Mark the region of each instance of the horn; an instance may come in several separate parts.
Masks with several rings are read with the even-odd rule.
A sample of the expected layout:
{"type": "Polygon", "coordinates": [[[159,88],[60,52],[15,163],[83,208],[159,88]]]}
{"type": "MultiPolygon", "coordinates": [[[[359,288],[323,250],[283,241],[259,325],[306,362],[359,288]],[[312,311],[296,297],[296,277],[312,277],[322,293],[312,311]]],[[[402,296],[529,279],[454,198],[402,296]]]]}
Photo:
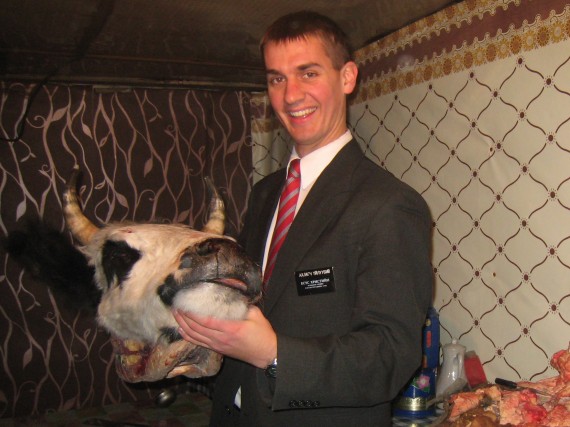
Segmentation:
{"type": "Polygon", "coordinates": [[[79,167],[75,165],[71,176],[67,184],[67,189],[63,196],[64,205],[63,208],[65,220],[68,228],[71,232],[73,236],[79,240],[81,244],[85,245],[89,243],[93,235],[99,230],[83,213],[80,206],[76,190],[77,184],[77,180],[79,173],[79,167]]]}
{"type": "Polygon", "coordinates": [[[208,220],[202,230],[204,232],[223,235],[225,228],[225,207],[224,203],[212,181],[208,176],[204,179],[212,196],[209,207],[209,215],[208,220]]]}

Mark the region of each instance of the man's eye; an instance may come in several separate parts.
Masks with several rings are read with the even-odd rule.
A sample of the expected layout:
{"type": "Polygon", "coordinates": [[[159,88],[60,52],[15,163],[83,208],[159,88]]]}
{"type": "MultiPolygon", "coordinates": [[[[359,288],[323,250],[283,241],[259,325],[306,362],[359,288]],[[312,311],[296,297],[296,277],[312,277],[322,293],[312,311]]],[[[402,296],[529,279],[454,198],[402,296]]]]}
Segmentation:
{"type": "Polygon", "coordinates": [[[278,77],[273,77],[268,79],[269,84],[274,85],[278,84],[284,81],[284,78],[280,76],[276,76],[278,77]]]}
{"type": "Polygon", "coordinates": [[[318,74],[316,72],[312,71],[308,71],[302,76],[305,78],[306,78],[310,79],[318,76],[318,74]]]}

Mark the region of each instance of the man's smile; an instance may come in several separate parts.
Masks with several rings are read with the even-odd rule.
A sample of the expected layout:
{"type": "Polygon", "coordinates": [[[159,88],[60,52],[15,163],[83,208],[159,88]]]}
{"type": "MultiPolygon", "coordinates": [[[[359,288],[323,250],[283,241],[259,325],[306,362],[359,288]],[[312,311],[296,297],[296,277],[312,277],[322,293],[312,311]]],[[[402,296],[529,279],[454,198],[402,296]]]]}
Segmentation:
{"type": "Polygon", "coordinates": [[[291,111],[288,113],[291,117],[298,118],[304,118],[316,111],[317,109],[316,107],[312,107],[310,108],[309,108],[297,111],[291,111]]]}

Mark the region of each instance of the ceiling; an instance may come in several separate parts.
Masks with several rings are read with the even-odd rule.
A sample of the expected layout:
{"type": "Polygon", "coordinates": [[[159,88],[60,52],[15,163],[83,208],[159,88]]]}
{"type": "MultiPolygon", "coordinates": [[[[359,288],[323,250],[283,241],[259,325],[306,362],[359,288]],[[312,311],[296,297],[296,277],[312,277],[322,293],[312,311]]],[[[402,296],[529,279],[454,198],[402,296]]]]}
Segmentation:
{"type": "Polygon", "coordinates": [[[257,45],[266,26],[281,15],[303,9],[310,9],[326,14],[338,22],[349,35],[354,48],[359,48],[416,20],[432,13],[453,2],[452,0],[125,0],[3,0],[0,18],[0,78],[112,85],[179,86],[213,88],[263,89],[265,79],[257,45]]]}

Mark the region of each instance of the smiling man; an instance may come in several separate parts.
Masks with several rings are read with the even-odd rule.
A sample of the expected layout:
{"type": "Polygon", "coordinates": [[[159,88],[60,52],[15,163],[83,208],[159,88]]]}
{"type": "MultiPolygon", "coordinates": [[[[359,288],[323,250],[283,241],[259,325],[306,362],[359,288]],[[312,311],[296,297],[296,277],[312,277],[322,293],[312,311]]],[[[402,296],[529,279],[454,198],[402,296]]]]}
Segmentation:
{"type": "Polygon", "coordinates": [[[324,41],[317,35],[308,35],[293,42],[268,40],[264,46],[264,56],[267,73],[268,91],[272,106],[279,119],[294,140],[297,154],[302,157],[341,137],[347,131],[346,116],[346,95],[351,93],[355,88],[358,71],[355,63],[349,60],[348,51],[342,58],[332,59],[328,52],[324,41]]]}
{"type": "Polygon", "coordinates": [[[244,321],[221,320],[178,311],[175,315],[182,335],[189,341],[215,350],[226,356],[222,370],[216,381],[211,426],[391,426],[390,403],[421,363],[421,330],[432,295],[432,272],[430,261],[431,221],[427,206],[419,194],[365,157],[346,125],[347,97],[355,88],[359,70],[352,60],[347,37],[332,20],[312,12],[299,12],[280,18],[269,27],[262,40],[261,47],[267,72],[268,93],[275,113],[293,139],[294,147],[288,167],[265,178],[253,187],[240,242],[250,256],[264,267],[264,297],[258,307],[252,307],[244,321]]]}

